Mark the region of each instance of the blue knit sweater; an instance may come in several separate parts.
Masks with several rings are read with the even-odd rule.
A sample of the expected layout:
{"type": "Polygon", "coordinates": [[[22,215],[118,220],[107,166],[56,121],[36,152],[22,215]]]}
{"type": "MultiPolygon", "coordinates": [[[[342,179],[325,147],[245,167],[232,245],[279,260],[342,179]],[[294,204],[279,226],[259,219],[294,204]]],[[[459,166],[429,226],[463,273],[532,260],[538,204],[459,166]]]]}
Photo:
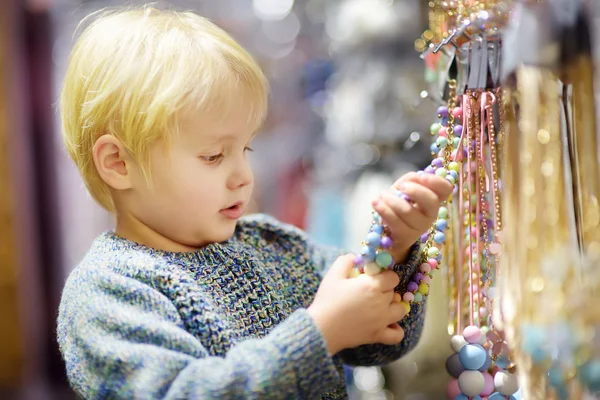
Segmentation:
{"type": "MultiPolygon", "coordinates": [[[[109,232],[97,238],[87,255],[69,276],[64,289],[58,317],[58,339],[71,385],[83,398],[154,399],[234,399],[241,398],[334,399],[347,398],[341,365],[380,365],[394,361],[414,347],[421,333],[423,322],[423,306],[414,304],[409,316],[402,321],[406,336],[399,346],[369,345],[343,351],[334,357],[328,356],[324,339],[305,310],[313,300],[324,272],[340,253],[313,244],[302,231],[262,215],[240,219],[235,235],[224,243],[210,245],[196,252],[174,253],[154,250],[119,237],[109,232]]],[[[418,265],[418,249],[415,245],[407,264],[395,266],[404,288],[418,265]]]]}

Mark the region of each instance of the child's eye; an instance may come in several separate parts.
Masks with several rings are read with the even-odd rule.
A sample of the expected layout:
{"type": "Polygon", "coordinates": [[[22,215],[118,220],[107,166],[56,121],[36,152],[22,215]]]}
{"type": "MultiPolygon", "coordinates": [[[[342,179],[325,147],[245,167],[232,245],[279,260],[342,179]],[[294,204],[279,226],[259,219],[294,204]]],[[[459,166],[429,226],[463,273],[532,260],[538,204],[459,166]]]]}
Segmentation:
{"type": "Polygon", "coordinates": [[[201,159],[207,163],[209,164],[213,164],[219,161],[223,158],[223,154],[221,152],[220,154],[209,156],[202,156],[201,159]]]}

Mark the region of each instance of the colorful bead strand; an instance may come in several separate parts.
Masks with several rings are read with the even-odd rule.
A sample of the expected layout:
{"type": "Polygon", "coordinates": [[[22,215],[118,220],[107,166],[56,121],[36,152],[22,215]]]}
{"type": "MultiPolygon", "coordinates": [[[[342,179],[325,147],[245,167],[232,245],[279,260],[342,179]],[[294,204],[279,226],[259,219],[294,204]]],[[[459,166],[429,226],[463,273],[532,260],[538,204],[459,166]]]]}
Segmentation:
{"type": "MultiPolygon", "coordinates": [[[[428,232],[423,235],[421,239],[424,243],[422,261],[421,265],[412,277],[407,286],[407,291],[396,299],[404,305],[408,313],[412,302],[421,302],[429,293],[429,284],[432,278],[432,271],[439,268],[441,260],[441,248],[445,241],[445,231],[448,226],[449,212],[444,201],[438,212],[438,218],[428,232]]],[[[432,134],[437,136],[431,148],[432,152],[438,155],[425,170],[417,173],[422,174],[428,173],[443,177],[455,186],[458,178],[458,164],[452,161],[453,150],[460,140],[454,136],[455,130],[462,133],[462,125],[454,126],[456,112],[448,113],[449,108],[454,110],[456,85],[453,80],[450,85],[451,93],[448,107],[439,107],[438,112],[439,123],[431,128],[432,134]]],[[[375,275],[386,269],[391,268],[395,265],[395,261],[387,250],[392,246],[393,242],[380,216],[374,211],[372,225],[363,243],[360,253],[355,256],[355,275],[362,273],[375,275]]],[[[397,190],[397,195],[410,202],[410,197],[397,190]]]]}

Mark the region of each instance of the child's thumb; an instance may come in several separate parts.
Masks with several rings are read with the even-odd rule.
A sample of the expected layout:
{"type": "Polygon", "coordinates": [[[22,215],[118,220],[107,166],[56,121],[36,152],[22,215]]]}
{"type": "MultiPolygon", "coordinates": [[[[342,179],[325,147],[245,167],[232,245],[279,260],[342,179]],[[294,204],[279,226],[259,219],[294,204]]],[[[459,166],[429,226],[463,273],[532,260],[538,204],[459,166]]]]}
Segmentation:
{"type": "Polygon", "coordinates": [[[340,279],[345,279],[350,277],[350,274],[354,265],[354,260],[355,256],[352,254],[348,254],[338,257],[331,267],[329,273],[329,275],[333,276],[340,279]]]}

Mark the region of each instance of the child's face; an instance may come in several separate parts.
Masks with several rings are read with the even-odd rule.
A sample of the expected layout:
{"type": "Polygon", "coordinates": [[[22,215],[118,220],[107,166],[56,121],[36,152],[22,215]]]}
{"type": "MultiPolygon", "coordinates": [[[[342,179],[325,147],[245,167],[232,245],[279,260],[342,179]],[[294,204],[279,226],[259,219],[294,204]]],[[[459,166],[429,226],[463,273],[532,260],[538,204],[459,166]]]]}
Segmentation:
{"type": "Polygon", "coordinates": [[[152,188],[148,188],[139,174],[127,201],[132,217],[142,223],[141,229],[156,233],[159,245],[168,250],[187,250],[226,240],[233,234],[237,220],[241,217],[249,202],[253,186],[253,177],[248,158],[248,148],[256,127],[249,125],[246,113],[235,111],[220,123],[201,115],[189,113],[182,118],[179,134],[172,137],[169,148],[159,145],[151,151],[152,188]]]}

